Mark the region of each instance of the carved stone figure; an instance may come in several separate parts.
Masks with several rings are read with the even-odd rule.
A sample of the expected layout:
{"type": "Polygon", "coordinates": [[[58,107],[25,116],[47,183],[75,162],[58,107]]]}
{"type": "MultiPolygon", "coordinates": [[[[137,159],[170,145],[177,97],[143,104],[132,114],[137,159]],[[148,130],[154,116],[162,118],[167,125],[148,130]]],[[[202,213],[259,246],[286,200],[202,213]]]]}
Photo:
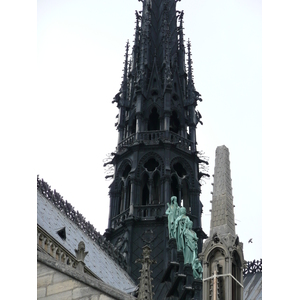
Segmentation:
{"type": "Polygon", "coordinates": [[[198,238],[196,234],[192,229],[193,222],[191,221],[187,221],[187,227],[184,231],[184,243],[183,250],[184,260],[184,264],[192,264],[196,257],[197,257],[198,251],[198,242],[197,244],[198,238]]]}
{"type": "Polygon", "coordinates": [[[194,260],[192,265],[193,275],[194,279],[200,279],[202,280],[203,269],[200,261],[198,258],[194,258],[196,259],[194,260]]]}
{"type": "Polygon", "coordinates": [[[171,199],[171,204],[167,203],[168,207],[167,211],[166,209],[166,213],[168,216],[168,225],[169,235],[169,239],[173,238],[177,238],[175,236],[175,221],[179,214],[179,209],[176,196],[172,196],[171,199]]]}
{"type": "Polygon", "coordinates": [[[186,216],[186,209],[185,207],[181,207],[179,213],[180,211],[180,215],[176,218],[175,223],[175,235],[177,246],[177,250],[179,251],[183,251],[184,249],[184,232],[187,227],[187,224],[190,220],[188,216],[186,216]]]}

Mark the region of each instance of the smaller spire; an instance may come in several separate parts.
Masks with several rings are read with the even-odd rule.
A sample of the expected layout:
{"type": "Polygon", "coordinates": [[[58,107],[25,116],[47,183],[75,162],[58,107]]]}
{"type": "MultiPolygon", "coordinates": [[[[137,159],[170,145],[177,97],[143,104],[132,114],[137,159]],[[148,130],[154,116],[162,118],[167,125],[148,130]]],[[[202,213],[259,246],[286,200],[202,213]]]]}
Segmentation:
{"type": "Polygon", "coordinates": [[[194,104],[198,101],[196,100],[202,101],[200,93],[196,91],[194,84],[193,68],[192,66],[193,62],[191,56],[192,56],[191,51],[191,43],[189,39],[188,40],[188,77],[187,96],[187,104],[194,104]]]}
{"type": "Polygon", "coordinates": [[[149,300],[153,300],[153,296],[154,294],[152,290],[152,280],[151,275],[152,271],[150,269],[151,264],[155,264],[156,262],[157,261],[151,259],[150,256],[151,250],[149,246],[146,244],[143,248],[143,257],[142,259],[138,259],[134,262],[136,263],[138,262],[142,264],[142,268],[140,271],[141,275],[139,278],[140,281],[139,286],[139,290],[137,299],[140,300],[145,300],[145,299],[149,300]]]}
{"type": "Polygon", "coordinates": [[[128,39],[125,48],[125,57],[123,73],[123,79],[121,87],[122,97],[122,103],[125,107],[126,106],[127,94],[127,89],[128,83],[127,85],[128,71],[128,54],[129,46],[129,42],[128,39]]]}

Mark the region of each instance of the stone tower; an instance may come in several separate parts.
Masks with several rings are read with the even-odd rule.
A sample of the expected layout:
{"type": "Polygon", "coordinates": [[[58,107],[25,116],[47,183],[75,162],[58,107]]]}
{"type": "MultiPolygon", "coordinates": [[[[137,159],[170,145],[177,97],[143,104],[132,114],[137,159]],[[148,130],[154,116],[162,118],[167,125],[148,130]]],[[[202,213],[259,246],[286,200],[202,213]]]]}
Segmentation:
{"type": "Polygon", "coordinates": [[[204,243],[202,252],[199,257],[203,262],[203,300],[212,300],[216,299],[225,300],[242,300],[243,294],[242,286],[243,282],[243,267],[244,263],[243,250],[243,244],[239,242],[239,238],[235,231],[234,209],[232,191],[229,152],[228,148],[224,146],[218,146],[216,151],[213,190],[213,194],[211,214],[210,237],[204,243]]]}
{"type": "Polygon", "coordinates": [[[200,159],[196,141],[196,125],[201,122],[201,115],[196,109],[198,102],[202,100],[194,87],[190,41],[185,48],[183,29],[183,13],[176,10],[176,0],[143,0],[141,12],[136,12],[136,22],[134,40],[131,56],[129,53],[129,42],[126,46],[124,69],[121,87],[114,100],[119,110],[117,127],[118,133],[118,143],[110,163],[114,166],[114,174],[110,190],[110,209],[108,227],[104,236],[123,252],[127,262],[127,271],[137,283],[139,276],[139,266],[134,262],[142,256],[142,250],[145,245],[151,246],[153,259],[157,262],[153,267],[153,281],[155,296],[162,299],[161,288],[161,280],[168,263],[168,234],[166,210],[172,196],[177,196],[178,204],[186,207],[187,214],[193,222],[199,241],[198,250],[202,251],[202,241],[206,236],[201,227],[202,204],[200,200],[201,185],[199,181],[204,174],[199,171],[199,164],[207,162],[200,159]]]}

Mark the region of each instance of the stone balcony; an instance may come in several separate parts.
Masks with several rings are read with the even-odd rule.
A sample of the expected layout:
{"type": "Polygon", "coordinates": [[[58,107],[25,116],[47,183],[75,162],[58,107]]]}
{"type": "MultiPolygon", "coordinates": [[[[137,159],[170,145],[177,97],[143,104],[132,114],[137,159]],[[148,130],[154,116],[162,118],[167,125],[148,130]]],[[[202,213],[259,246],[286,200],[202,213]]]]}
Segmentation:
{"type": "Polygon", "coordinates": [[[173,144],[177,144],[177,147],[187,152],[190,152],[195,149],[195,147],[194,143],[190,140],[181,136],[181,135],[175,133],[170,131],[142,131],[144,132],[140,132],[132,134],[123,140],[118,145],[118,150],[119,150],[124,147],[132,145],[136,142],[138,142],[136,143],[142,142],[146,145],[153,145],[158,144],[161,142],[168,142],[173,144]]]}

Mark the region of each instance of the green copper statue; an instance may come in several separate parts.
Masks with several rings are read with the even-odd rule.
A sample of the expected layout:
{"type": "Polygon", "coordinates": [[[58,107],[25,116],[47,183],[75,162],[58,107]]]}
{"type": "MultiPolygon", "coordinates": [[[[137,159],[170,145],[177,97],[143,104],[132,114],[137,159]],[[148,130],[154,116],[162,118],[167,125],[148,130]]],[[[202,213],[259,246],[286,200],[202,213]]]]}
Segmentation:
{"type": "Polygon", "coordinates": [[[179,214],[179,209],[176,196],[172,196],[171,199],[171,204],[167,203],[168,207],[167,211],[166,209],[166,213],[168,216],[168,223],[169,237],[170,239],[175,238],[175,221],[179,214]]]}
{"type": "Polygon", "coordinates": [[[198,258],[194,258],[196,259],[194,260],[192,265],[193,275],[194,279],[201,279],[202,281],[202,276],[203,270],[200,260],[198,258]]]}
{"type": "Polygon", "coordinates": [[[184,231],[183,233],[184,237],[184,245],[183,250],[184,260],[184,264],[192,264],[194,260],[197,256],[198,252],[198,238],[195,232],[192,230],[193,222],[189,220],[188,222],[187,220],[187,227],[184,231]]]}
{"type": "Polygon", "coordinates": [[[180,251],[184,251],[185,242],[184,241],[184,231],[186,230],[187,226],[187,225],[190,220],[188,216],[186,216],[186,208],[184,207],[180,207],[180,213],[178,217],[176,218],[175,223],[175,235],[177,246],[177,250],[180,251]]]}

